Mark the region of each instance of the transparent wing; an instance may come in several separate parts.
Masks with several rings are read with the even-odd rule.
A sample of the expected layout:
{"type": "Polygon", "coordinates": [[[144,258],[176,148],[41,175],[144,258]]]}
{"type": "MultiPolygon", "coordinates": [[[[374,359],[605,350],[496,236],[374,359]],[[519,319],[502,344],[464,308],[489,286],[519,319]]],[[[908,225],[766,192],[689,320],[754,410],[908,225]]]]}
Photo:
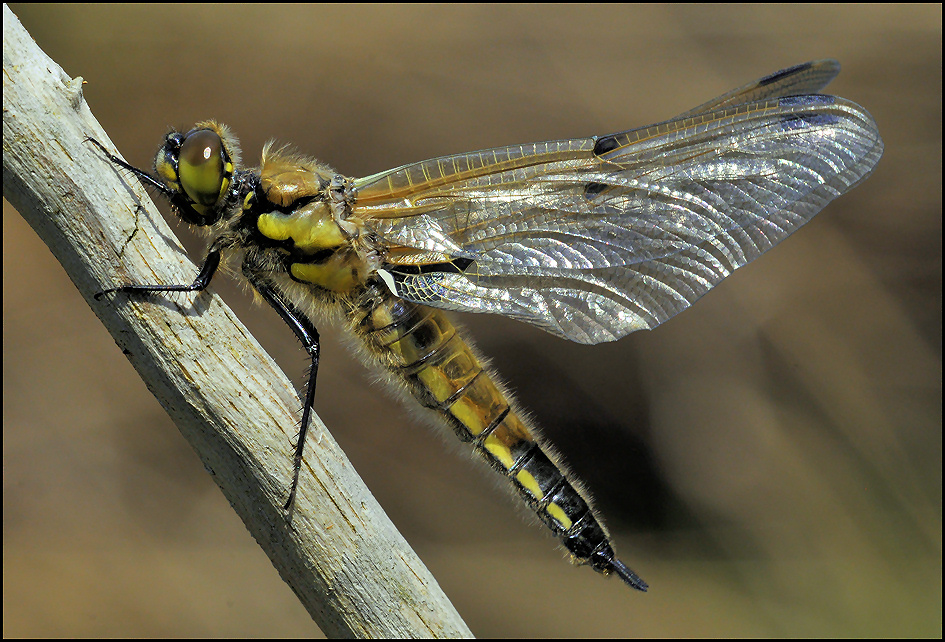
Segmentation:
{"type": "Polygon", "coordinates": [[[806,95],[820,93],[840,72],[840,64],[836,60],[824,59],[793,66],[779,71],[720,96],[678,116],[674,120],[718,110],[736,105],[794,95],[806,95]]]}
{"type": "Polygon", "coordinates": [[[852,102],[830,96],[806,95],[751,102],[605,137],[537,143],[433,159],[357,181],[356,215],[368,219],[391,248],[383,276],[398,296],[445,309],[501,314],[529,322],[561,337],[586,344],[614,340],[638,329],[653,328],[686,308],[734,270],[754,259],[811,219],[827,203],[866,177],[882,154],[882,142],[871,116],[852,102]]]}

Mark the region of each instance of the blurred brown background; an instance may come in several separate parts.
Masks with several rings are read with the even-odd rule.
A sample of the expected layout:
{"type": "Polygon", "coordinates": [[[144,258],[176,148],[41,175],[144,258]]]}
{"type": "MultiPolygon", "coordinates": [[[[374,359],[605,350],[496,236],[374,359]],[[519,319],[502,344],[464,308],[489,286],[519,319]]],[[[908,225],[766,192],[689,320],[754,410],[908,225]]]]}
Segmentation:
{"type": "MultiPolygon", "coordinates": [[[[576,346],[503,318],[463,318],[485,352],[596,496],[623,556],[653,587],[647,596],[566,563],[552,539],[530,524],[481,467],[436,436],[413,426],[409,413],[385,396],[326,328],[316,408],[372,490],[478,636],[940,636],[942,631],[941,238],[941,6],[232,6],[63,6],[12,5],[39,45],[72,76],[82,75],[89,104],[127,160],[145,168],[167,128],[214,117],[232,125],[251,164],[268,137],[288,141],[355,177],[434,156],[520,142],[603,134],[662,120],[755,78],[806,60],[835,56],[845,68],[829,90],[863,104],[878,121],[887,151],[871,179],[827,208],[812,223],[665,326],[598,347],[576,346]]],[[[319,632],[229,507],[188,446],[38,238],[4,201],[3,228],[3,635],[8,636],[308,636],[319,632]]],[[[299,385],[307,362],[289,329],[223,277],[213,285],[299,385]]],[[[183,238],[197,259],[201,242],[183,238]]]]}

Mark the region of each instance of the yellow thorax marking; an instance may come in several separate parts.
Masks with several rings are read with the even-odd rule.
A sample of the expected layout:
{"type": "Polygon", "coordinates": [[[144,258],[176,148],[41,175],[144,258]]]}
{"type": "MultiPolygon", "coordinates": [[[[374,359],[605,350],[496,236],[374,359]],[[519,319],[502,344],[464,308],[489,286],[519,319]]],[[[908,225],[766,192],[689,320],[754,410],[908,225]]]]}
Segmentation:
{"type": "Polygon", "coordinates": [[[351,290],[361,282],[357,269],[345,265],[339,266],[332,261],[322,264],[293,263],[290,267],[290,273],[297,280],[313,284],[334,292],[346,292],[351,290]]]}
{"type": "Polygon", "coordinates": [[[284,213],[276,211],[260,215],[257,222],[258,229],[266,237],[277,241],[292,240],[296,248],[305,252],[312,252],[339,247],[348,240],[324,203],[318,202],[306,206],[289,213],[284,213]]]}

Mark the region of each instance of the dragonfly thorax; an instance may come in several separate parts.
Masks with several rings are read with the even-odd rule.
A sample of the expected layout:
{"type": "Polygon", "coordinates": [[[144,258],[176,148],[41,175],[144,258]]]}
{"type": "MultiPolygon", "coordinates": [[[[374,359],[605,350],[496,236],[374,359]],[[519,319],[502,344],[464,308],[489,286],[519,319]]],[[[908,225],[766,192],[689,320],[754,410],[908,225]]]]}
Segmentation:
{"type": "Polygon", "coordinates": [[[366,250],[357,226],[346,220],[344,225],[337,219],[328,202],[315,200],[287,212],[276,210],[258,215],[256,229],[262,237],[286,250],[288,254],[287,271],[294,280],[310,284],[334,292],[348,292],[363,284],[375,267],[369,259],[371,252],[366,250]]]}

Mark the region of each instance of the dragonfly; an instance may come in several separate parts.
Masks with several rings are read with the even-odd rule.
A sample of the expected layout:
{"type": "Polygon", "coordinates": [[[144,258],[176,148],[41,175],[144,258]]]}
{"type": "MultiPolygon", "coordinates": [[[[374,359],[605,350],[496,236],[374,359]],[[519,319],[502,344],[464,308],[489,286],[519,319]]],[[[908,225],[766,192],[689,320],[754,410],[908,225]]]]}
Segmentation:
{"type": "Polygon", "coordinates": [[[328,316],[342,317],[368,365],[385,373],[392,386],[414,398],[426,414],[449,429],[505,478],[538,519],[556,535],[572,560],[645,592],[649,585],[616,555],[609,532],[587,493],[450,318],[449,312],[493,313],[517,319],[574,342],[592,344],[617,340],[636,330],[652,329],[684,310],[739,267],[749,263],[801,227],[832,200],[866,179],[882,155],[883,143],[870,113],[849,100],[819,93],[840,71],[836,60],[819,60],[790,67],[733,90],[665,122],[608,135],[525,144],[434,158],[362,178],[346,177],[319,161],[268,142],[258,168],[241,168],[239,142],[227,127],[213,120],[167,134],[155,157],[153,174],[128,164],[91,139],[112,162],[164,196],[180,220],[212,232],[200,272],[191,284],[125,284],[100,292],[96,297],[120,293],[134,297],[205,290],[222,262],[232,266],[283,319],[303,345],[311,361],[285,509],[293,508],[314,401],[320,351],[318,322],[328,316]]]}

